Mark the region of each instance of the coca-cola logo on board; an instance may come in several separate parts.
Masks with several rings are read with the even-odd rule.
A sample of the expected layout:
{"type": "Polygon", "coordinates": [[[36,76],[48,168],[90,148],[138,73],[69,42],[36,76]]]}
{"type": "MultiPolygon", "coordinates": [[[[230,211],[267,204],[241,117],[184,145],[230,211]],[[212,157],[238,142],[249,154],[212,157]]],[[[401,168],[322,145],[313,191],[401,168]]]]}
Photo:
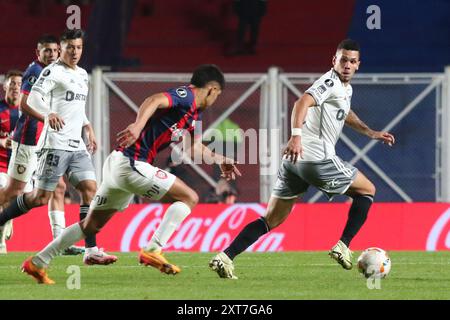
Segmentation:
{"type": "MultiPolygon", "coordinates": [[[[226,248],[240,231],[244,228],[247,223],[252,221],[265,213],[266,208],[259,204],[235,204],[224,209],[223,211],[206,216],[196,216],[191,213],[183,222],[171,237],[164,250],[191,251],[211,252],[220,251],[226,248]]],[[[131,220],[126,228],[121,240],[120,249],[124,252],[145,247],[162,220],[165,210],[161,204],[149,204],[137,213],[131,220]]],[[[281,232],[273,232],[273,231],[264,235],[247,250],[250,251],[281,251],[283,239],[285,238],[285,234],[281,232]]]]}
{"type": "Polygon", "coordinates": [[[436,221],[430,231],[427,239],[426,248],[427,251],[446,250],[450,249],[450,209],[447,209],[436,221]]]}

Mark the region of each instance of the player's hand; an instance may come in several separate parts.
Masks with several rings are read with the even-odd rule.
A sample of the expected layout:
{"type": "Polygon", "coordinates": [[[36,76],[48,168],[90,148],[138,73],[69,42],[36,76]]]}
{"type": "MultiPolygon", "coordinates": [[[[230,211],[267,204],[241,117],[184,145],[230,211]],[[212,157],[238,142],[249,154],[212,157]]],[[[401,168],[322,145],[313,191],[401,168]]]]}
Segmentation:
{"type": "Polygon", "coordinates": [[[8,149],[11,149],[12,148],[12,144],[11,142],[12,140],[10,136],[9,135],[6,139],[5,143],[5,147],[8,149]]]}
{"type": "Polygon", "coordinates": [[[289,160],[294,163],[297,161],[299,156],[303,159],[303,150],[301,142],[301,136],[291,136],[290,140],[289,140],[285,149],[282,156],[286,156],[288,160],[289,160]]]}
{"type": "Polygon", "coordinates": [[[88,144],[87,148],[89,153],[94,154],[96,152],[97,148],[97,144],[95,134],[94,136],[93,132],[90,132],[88,135],[88,144]]]}
{"type": "Polygon", "coordinates": [[[117,134],[117,142],[118,142],[120,146],[125,148],[130,146],[138,139],[140,134],[142,130],[137,124],[134,123],[129,125],[126,129],[122,131],[117,134]]]}
{"type": "Polygon", "coordinates": [[[0,138],[0,147],[5,148],[6,150],[7,146],[7,138],[0,138]]]}
{"type": "Polygon", "coordinates": [[[8,132],[5,132],[1,131],[0,134],[0,147],[2,147],[6,149],[11,149],[11,139],[8,132]]]}
{"type": "Polygon", "coordinates": [[[242,175],[236,166],[236,162],[233,160],[225,157],[223,163],[220,164],[221,173],[221,177],[225,178],[228,181],[237,179],[236,178],[236,176],[242,176],[242,175]]]}
{"type": "Polygon", "coordinates": [[[48,122],[51,128],[57,131],[61,130],[64,127],[65,123],[64,121],[58,114],[54,113],[50,113],[48,116],[48,122]]]}
{"type": "Polygon", "coordinates": [[[385,132],[375,131],[372,135],[372,139],[374,139],[382,141],[383,143],[388,145],[391,146],[395,143],[395,137],[391,134],[387,132],[385,132]]]}

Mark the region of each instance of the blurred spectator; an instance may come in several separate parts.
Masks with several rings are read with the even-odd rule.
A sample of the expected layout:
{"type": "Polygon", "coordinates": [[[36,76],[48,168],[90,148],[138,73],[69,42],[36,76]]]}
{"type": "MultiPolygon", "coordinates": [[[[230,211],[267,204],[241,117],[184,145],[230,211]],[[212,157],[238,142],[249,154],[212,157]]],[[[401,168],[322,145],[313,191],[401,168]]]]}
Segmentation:
{"type": "Polygon", "coordinates": [[[193,178],[194,179],[188,169],[188,165],[184,163],[179,164],[174,162],[171,157],[170,154],[168,158],[167,157],[166,167],[164,170],[171,173],[186,183],[192,182],[193,178]]]}
{"type": "Polygon", "coordinates": [[[226,191],[221,194],[221,203],[228,204],[232,204],[236,203],[238,194],[236,190],[235,189],[230,187],[230,190],[226,191]]]}
{"type": "Polygon", "coordinates": [[[83,6],[91,4],[93,0],[27,0],[28,8],[29,13],[34,16],[44,16],[48,14],[48,11],[51,6],[56,4],[65,6],[74,5],[83,6]]]}
{"type": "MultiPolygon", "coordinates": [[[[215,151],[219,153],[224,155],[229,158],[236,159],[237,153],[241,150],[240,146],[244,139],[243,135],[243,131],[237,123],[233,121],[229,118],[227,118],[211,129],[216,129],[213,131],[206,131],[204,136],[205,144],[213,147],[215,151]]],[[[221,172],[219,166],[214,166],[213,173],[213,177],[216,182],[221,178],[221,172]]],[[[236,180],[230,181],[231,185],[234,189],[238,189],[237,188],[236,180]]]]}
{"type": "Polygon", "coordinates": [[[238,194],[237,190],[230,185],[229,182],[224,179],[220,179],[217,183],[217,187],[211,189],[209,194],[205,201],[205,202],[210,203],[214,203],[233,204],[236,202],[238,194]]]}
{"type": "Polygon", "coordinates": [[[238,21],[237,41],[236,48],[230,52],[231,55],[250,54],[256,54],[256,47],[259,34],[259,29],[262,18],[266,13],[267,7],[267,0],[234,0],[233,7],[234,13],[238,16],[239,22],[238,21]],[[248,43],[245,42],[247,28],[250,30],[250,38],[248,43]]]}

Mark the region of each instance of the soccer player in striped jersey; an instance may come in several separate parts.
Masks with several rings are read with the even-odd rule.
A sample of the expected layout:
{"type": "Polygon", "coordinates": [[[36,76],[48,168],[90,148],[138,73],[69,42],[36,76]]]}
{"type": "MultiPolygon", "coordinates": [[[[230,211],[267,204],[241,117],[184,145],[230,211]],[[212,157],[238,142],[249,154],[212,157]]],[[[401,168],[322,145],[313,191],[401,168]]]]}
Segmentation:
{"type": "Polygon", "coordinates": [[[394,136],[387,132],[373,131],[351,110],[352,89],[350,82],[360,63],[360,48],[358,43],[350,39],[346,39],[339,44],[332,60],[333,68],[318,79],[294,105],[291,122],[292,126],[291,137],[284,152],[283,159],[267,210],[266,215],[247,225],[224,251],[216,255],[209,263],[210,268],[223,278],[235,279],[233,259],[265,234],[282,223],[287,218],[299,196],[306,192],[310,185],[319,189],[331,200],[335,195],[344,194],[353,198],[346,225],[340,239],[328,254],[347,270],[352,269],[352,254],[349,248],[349,244],[365,222],[375,194],[375,187],[369,179],[350,164],[340,159],[335,152],[335,146],[344,124],[369,138],[379,140],[391,146],[395,141],[394,136]]]}
{"type": "MultiPolygon", "coordinates": [[[[11,154],[11,140],[10,136],[15,126],[19,116],[20,87],[22,82],[22,73],[17,70],[9,70],[6,75],[3,86],[5,93],[5,99],[0,100],[0,186],[1,188],[5,187],[8,182],[7,172],[11,154]]],[[[12,232],[12,220],[3,227],[0,227],[0,254],[7,254],[6,240],[11,238],[12,232]]]]}
{"type": "Polygon", "coordinates": [[[108,156],[103,167],[103,180],[91,204],[87,218],[83,223],[78,223],[66,228],[61,237],[56,239],[36,255],[26,260],[23,265],[23,269],[41,283],[52,283],[45,270],[53,258],[62,250],[86,236],[97,233],[112,217],[117,212],[125,209],[135,194],[154,200],[161,200],[172,203],[165,213],[160,224],[146,247],[139,252],[139,262],[145,265],[150,265],[167,274],[176,274],[181,271],[179,267],[168,262],[162,254],[162,250],[175,230],[189,214],[198,201],[198,194],[181,180],[170,173],[152,165],[157,153],[184,136],[191,137],[189,148],[195,159],[200,154],[207,163],[214,163],[220,166],[225,178],[233,179],[240,173],[232,160],[213,152],[198,140],[193,138],[196,123],[201,120],[203,111],[212,105],[221,93],[224,86],[224,76],[216,65],[202,65],[195,70],[189,85],[176,88],[150,96],[141,105],[135,122],[118,134],[119,147],[108,156]]]}

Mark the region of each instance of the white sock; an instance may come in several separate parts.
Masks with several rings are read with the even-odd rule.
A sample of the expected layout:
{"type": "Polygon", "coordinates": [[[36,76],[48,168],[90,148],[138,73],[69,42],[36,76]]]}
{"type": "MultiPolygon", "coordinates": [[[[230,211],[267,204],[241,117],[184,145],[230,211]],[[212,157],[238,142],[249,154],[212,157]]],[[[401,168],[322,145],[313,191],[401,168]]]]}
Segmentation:
{"type": "Polygon", "coordinates": [[[0,246],[5,247],[6,247],[6,233],[5,226],[0,226],[0,246]]]}
{"type": "Polygon", "coordinates": [[[60,236],[55,239],[51,242],[41,251],[35,256],[34,256],[32,260],[34,264],[41,268],[48,266],[54,257],[59,255],[62,251],[85,237],[85,236],[78,222],[63,230],[60,236]]]}
{"type": "Polygon", "coordinates": [[[182,202],[178,201],[169,206],[169,207],[165,213],[163,218],[159,226],[152,237],[145,249],[147,251],[159,251],[165,246],[169,239],[178,227],[186,217],[190,214],[191,210],[189,206],[182,202]]]}
{"type": "Polygon", "coordinates": [[[87,246],[85,249],[85,255],[88,255],[92,253],[98,252],[99,250],[97,246],[89,248],[87,246]]]}
{"type": "Polygon", "coordinates": [[[60,211],[54,210],[48,212],[51,227],[53,236],[53,239],[57,238],[62,232],[64,230],[65,226],[65,215],[64,211],[60,211]]]}

